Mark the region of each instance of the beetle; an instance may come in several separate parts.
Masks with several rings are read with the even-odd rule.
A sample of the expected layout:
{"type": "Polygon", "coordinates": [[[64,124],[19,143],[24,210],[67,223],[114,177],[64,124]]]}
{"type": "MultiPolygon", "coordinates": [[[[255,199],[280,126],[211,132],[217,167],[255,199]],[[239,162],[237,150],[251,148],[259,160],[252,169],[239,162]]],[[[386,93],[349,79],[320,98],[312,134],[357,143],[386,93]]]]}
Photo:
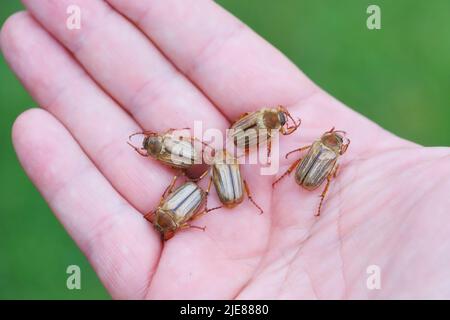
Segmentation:
{"type": "Polygon", "coordinates": [[[247,182],[242,177],[239,164],[236,158],[235,158],[225,150],[215,151],[213,160],[210,169],[204,172],[199,179],[202,179],[210,171],[210,178],[207,190],[209,191],[213,181],[218,196],[221,202],[225,207],[232,208],[242,203],[244,196],[244,189],[248,198],[259,210],[261,215],[263,211],[259,205],[253,200],[247,182]]]}
{"type": "Polygon", "coordinates": [[[244,113],[231,125],[229,135],[236,146],[243,149],[247,152],[251,147],[259,145],[267,141],[268,145],[267,155],[269,160],[271,151],[271,140],[272,130],[277,130],[284,135],[288,135],[294,132],[301,124],[300,118],[297,123],[286,108],[282,106],[279,106],[274,108],[264,108],[257,111],[244,113]],[[293,125],[288,125],[288,119],[293,120],[293,125]]]}
{"type": "Polygon", "coordinates": [[[174,168],[183,169],[187,169],[191,167],[195,164],[199,164],[202,160],[202,156],[199,151],[195,148],[194,141],[198,141],[205,145],[205,143],[193,137],[185,137],[174,134],[175,129],[170,129],[163,133],[159,133],[150,131],[138,132],[129,136],[129,140],[136,135],[142,134],[144,137],[141,148],[138,148],[129,142],[127,143],[136,150],[141,156],[150,156],[159,161],[174,168]]]}
{"type": "Polygon", "coordinates": [[[183,184],[174,190],[175,184],[178,176],[175,176],[171,183],[164,192],[156,209],[143,216],[154,225],[155,229],[161,233],[163,240],[167,241],[173,237],[177,231],[189,228],[195,228],[205,230],[205,227],[201,227],[190,224],[191,221],[200,217],[208,212],[221,208],[217,207],[210,209],[206,208],[208,193],[192,181],[188,181],[183,184]]]}
{"type": "Polygon", "coordinates": [[[325,187],[320,197],[321,198],[316,215],[320,215],[322,205],[330,184],[332,178],[336,177],[339,165],[338,162],[339,157],[345,153],[351,141],[346,136],[346,132],[339,130],[335,130],[334,127],[329,131],[325,132],[322,136],[311,145],[296,149],[286,154],[286,159],[291,153],[308,150],[304,158],[299,158],[289,167],[287,171],[274,182],[273,186],[295,169],[295,179],[296,183],[307,190],[311,191],[317,189],[327,179],[325,187]]]}

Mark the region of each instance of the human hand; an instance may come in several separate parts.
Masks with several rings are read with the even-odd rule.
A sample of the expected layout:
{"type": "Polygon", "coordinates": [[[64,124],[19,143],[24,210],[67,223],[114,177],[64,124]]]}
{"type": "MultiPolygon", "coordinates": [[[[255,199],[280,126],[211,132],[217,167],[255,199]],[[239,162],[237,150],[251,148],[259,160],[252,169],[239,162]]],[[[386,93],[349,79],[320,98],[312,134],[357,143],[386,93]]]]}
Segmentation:
{"type": "MultiPolygon", "coordinates": [[[[315,85],[282,55],[241,23],[211,1],[159,1],[25,0],[28,12],[17,13],[4,24],[1,35],[1,48],[9,64],[42,109],[32,109],[19,116],[13,128],[14,145],[23,167],[57,216],[88,258],[113,298],[200,298],[219,299],[242,298],[448,298],[450,294],[450,229],[449,206],[450,172],[448,148],[425,148],[394,136],[332,98],[315,85]],[[249,201],[232,210],[222,209],[201,218],[197,223],[208,226],[205,232],[189,230],[162,244],[159,236],[142,215],[154,208],[174,172],[154,161],[137,156],[125,142],[129,134],[143,128],[161,132],[170,127],[189,127],[195,119],[203,121],[204,127],[224,129],[243,112],[280,104],[286,105],[295,118],[304,120],[298,131],[280,141],[281,174],[293,160],[283,160],[286,152],[310,143],[332,127],[346,131],[353,144],[342,158],[340,173],[332,183],[320,217],[314,217],[321,191],[308,192],[296,185],[292,177],[284,179],[274,190],[271,185],[276,176],[260,176],[258,166],[244,166],[244,172],[254,197],[266,212],[259,216],[249,201]],[[66,29],[66,7],[76,3],[82,11],[81,30],[66,29]],[[374,264],[381,268],[382,290],[368,291],[366,267],[374,264]]],[[[210,202],[218,201],[213,191],[210,202]]]]}

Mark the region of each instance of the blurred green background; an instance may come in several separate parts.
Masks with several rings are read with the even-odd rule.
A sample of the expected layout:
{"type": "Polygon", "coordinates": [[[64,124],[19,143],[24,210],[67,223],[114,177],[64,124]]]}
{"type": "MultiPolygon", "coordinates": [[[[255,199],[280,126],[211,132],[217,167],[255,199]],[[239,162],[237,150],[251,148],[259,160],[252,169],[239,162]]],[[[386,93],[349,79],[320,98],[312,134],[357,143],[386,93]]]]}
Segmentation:
{"type": "MultiPolygon", "coordinates": [[[[256,1],[221,0],[217,1],[281,50],[310,77],[325,89],[342,101],[397,135],[427,146],[450,145],[450,19],[450,0],[410,1],[312,0],[256,1]],[[366,26],[368,4],[379,4],[382,14],[382,30],[368,30],[366,26]]],[[[56,219],[20,167],[12,147],[10,130],[15,117],[28,107],[36,105],[12,73],[1,55],[0,60],[0,232],[0,298],[57,299],[110,298],[84,257],[56,219]],[[82,272],[82,290],[68,290],[66,286],[66,267],[72,264],[80,265],[82,272]]],[[[0,24],[4,22],[9,15],[23,7],[17,0],[0,1],[0,24]]]]}

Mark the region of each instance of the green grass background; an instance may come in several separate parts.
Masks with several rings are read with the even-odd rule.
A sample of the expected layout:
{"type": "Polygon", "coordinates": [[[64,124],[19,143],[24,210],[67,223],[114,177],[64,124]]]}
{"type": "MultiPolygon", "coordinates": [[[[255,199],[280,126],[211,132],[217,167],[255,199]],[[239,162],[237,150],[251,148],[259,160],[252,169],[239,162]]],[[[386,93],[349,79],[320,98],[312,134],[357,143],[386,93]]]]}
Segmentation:
{"type": "MultiPolygon", "coordinates": [[[[252,1],[222,0],[218,2],[236,15],[282,51],[310,77],[325,89],[342,101],[397,135],[427,146],[450,145],[450,58],[450,0],[420,1],[398,0],[394,1],[330,0],[286,0],[282,1],[264,0],[252,1]],[[382,30],[371,31],[366,28],[366,9],[369,4],[380,5],[382,13],[382,30]]],[[[11,142],[11,127],[14,120],[23,110],[36,105],[9,69],[4,58],[0,57],[0,298],[17,299],[23,298],[36,299],[71,299],[110,298],[84,257],[54,217],[42,198],[23,172],[16,158],[11,142]],[[82,270],[82,290],[71,290],[66,289],[66,267],[71,264],[78,264],[82,270]]],[[[0,2],[0,24],[10,15],[23,7],[17,0],[5,0],[0,2]]]]}

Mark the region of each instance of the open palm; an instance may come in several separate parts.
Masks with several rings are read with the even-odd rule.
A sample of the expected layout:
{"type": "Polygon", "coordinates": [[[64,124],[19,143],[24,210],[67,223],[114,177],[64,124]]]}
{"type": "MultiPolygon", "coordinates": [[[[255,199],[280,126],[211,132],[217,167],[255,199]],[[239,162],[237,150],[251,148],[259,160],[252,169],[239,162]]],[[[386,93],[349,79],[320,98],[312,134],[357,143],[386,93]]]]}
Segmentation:
{"type": "MultiPolygon", "coordinates": [[[[450,151],[445,148],[424,148],[394,136],[324,93],[276,50],[212,1],[90,0],[26,1],[27,12],[15,14],[5,24],[1,33],[1,48],[12,68],[42,108],[29,110],[18,118],[13,129],[14,144],[21,163],[57,216],[88,258],[113,298],[363,298],[450,297],[450,198],[450,151]],[[143,128],[154,131],[191,126],[194,120],[202,120],[204,128],[226,129],[240,113],[278,104],[286,105],[294,117],[303,119],[301,129],[280,141],[280,154],[310,143],[333,126],[346,131],[353,144],[341,159],[340,173],[332,183],[320,217],[314,217],[321,190],[309,192],[296,185],[292,177],[284,179],[274,191],[271,186],[276,176],[260,176],[258,166],[245,166],[244,171],[254,197],[266,212],[260,216],[248,200],[233,210],[221,209],[202,217],[196,224],[207,226],[206,231],[189,230],[181,232],[165,244],[142,215],[155,207],[175,172],[152,160],[138,156],[125,142],[129,134],[143,128]],[[69,30],[66,25],[67,7],[74,4],[81,8],[81,29],[69,30]],[[367,267],[377,265],[381,273],[381,289],[369,290],[366,284],[367,267]]],[[[283,158],[280,173],[292,162],[283,158]]],[[[218,203],[214,192],[209,201],[218,203]]]]}

